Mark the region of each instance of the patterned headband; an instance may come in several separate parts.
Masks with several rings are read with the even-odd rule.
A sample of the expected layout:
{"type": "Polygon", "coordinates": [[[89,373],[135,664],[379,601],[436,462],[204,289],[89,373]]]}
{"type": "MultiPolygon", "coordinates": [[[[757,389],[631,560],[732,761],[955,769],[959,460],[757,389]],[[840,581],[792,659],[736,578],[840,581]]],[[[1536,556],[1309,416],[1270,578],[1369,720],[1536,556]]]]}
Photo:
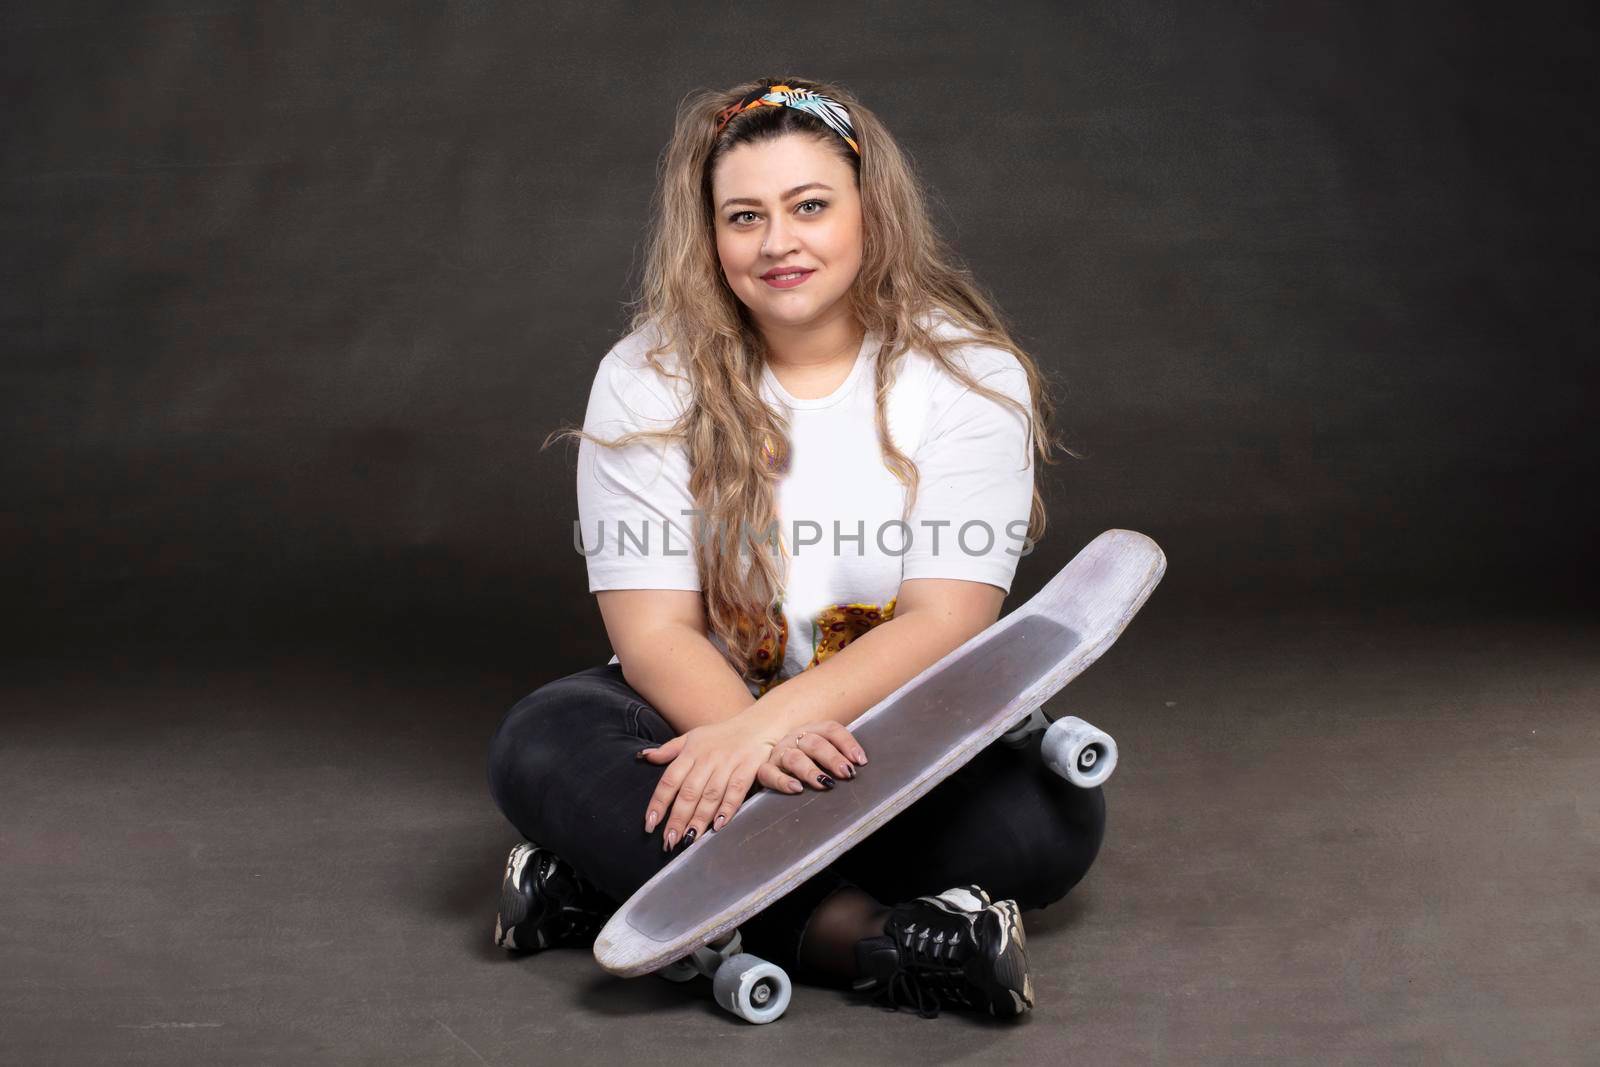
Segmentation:
{"type": "Polygon", "coordinates": [[[859,157],[861,153],[848,112],[843,106],[826,96],[812,90],[779,84],[750,93],[740,101],[719,111],[716,116],[716,133],[720,133],[735,116],[745,111],[763,106],[792,107],[817,117],[847,142],[859,157]]]}

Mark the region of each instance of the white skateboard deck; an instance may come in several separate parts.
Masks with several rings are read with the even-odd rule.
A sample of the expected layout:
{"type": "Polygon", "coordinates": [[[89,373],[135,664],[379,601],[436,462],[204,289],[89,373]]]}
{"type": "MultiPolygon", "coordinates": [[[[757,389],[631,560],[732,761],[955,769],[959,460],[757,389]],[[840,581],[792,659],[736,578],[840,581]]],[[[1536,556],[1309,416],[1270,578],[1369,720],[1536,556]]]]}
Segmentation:
{"type": "Polygon", "coordinates": [[[871,759],[854,779],[840,781],[835,789],[792,795],[764,789],[747,799],[722,830],[701,836],[634,893],[611,918],[594,943],[594,958],[608,971],[627,978],[651,973],[722,937],[791,890],[909,806],[1068,684],[1115,642],[1164,575],[1166,558],[1154,541],[1138,532],[1113,529],[1100,534],[1030,600],[928,667],[848,725],[871,759]]]}

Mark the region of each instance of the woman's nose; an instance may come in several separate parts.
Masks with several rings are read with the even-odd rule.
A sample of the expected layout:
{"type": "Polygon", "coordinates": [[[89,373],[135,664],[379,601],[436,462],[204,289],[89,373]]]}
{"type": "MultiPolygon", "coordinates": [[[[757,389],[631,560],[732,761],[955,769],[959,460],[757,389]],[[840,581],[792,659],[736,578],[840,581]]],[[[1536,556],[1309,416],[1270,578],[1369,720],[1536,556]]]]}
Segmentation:
{"type": "Polygon", "coordinates": [[[794,239],[786,224],[781,222],[773,222],[769,227],[764,244],[764,248],[768,255],[777,258],[787,254],[792,248],[794,239]]]}

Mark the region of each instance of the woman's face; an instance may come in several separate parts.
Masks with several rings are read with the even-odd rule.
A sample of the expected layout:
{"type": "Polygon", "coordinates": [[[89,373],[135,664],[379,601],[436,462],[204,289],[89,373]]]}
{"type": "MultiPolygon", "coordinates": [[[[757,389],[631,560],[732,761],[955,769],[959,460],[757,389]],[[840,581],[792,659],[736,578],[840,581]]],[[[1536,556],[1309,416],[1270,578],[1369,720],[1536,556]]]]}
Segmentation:
{"type": "Polygon", "coordinates": [[[790,133],[775,140],[740,145],[722,157],[712,173],[712,202],[719,259],[729,286],[750,311],[757,325],[796,327],[826,321],[851,287],[861,265],[862,217],[854,169],[815,137],[790,133]],[[779,268],[805,271],[799,278],[770,280],[766,275],[779,268]]]}

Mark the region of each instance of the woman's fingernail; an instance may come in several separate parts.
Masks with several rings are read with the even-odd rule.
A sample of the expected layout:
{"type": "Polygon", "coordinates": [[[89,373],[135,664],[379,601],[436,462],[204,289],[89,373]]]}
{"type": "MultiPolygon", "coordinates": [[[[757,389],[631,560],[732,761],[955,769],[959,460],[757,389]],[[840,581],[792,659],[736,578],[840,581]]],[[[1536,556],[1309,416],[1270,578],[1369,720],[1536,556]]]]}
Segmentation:
{"type": "Polygon", "coordinates": [[[648,834],[653,831],[658,820],[658,814],[653,810],[648,812],[645,824],[645,830],[648,834]]]}
{"type": "Polygon", "coordinates": [[[718,814],[714,820],[713,831],[720,830],[727,817],[723,814],[718,814]]]}
{"type": "Polygon", "coordinates": [[[647,747],[639,749],[635,754],[634,758],[640,761],[644,760],[648,752],[652,751],[655,746],[647,746],[647,747]]]}
{"type": "Polygon", "coordinates": [[[854,778],[856,773],[852,764],[847,764],[842,767],[841,774],[847,778],[854,778]]]}
{"type": "Polygon", "coordinates": [[[791,793],[797,793],[803,791],[803,785],[796,781],[791,781],[786,788],[791,793]]]}
{"type": "Polygon", "coordinates": [[[863,750],[857,749],[855,753],[855,758],[857,762],[864,765],[867,761],[867,756],[863,750]]]}
{"type": "Polygon", "coordinates": [[[665,836],[665,846],[668,851],[675,847],[677,840],[677,831],[673,830],[668,830],[665,836]]]}
{"type": "Polygon", "coordinates": [[[836,782],[828,775],[823,773],[818,775],[817,781],[826,789],[832,789],[836,782]]]}
{"type": "Polygon", "coordinates": [[[686,832],[684,836],[684,843],[686,844],[690,843],[695,839],[697,832],[696,828],[691,827],[686,832]]]}

